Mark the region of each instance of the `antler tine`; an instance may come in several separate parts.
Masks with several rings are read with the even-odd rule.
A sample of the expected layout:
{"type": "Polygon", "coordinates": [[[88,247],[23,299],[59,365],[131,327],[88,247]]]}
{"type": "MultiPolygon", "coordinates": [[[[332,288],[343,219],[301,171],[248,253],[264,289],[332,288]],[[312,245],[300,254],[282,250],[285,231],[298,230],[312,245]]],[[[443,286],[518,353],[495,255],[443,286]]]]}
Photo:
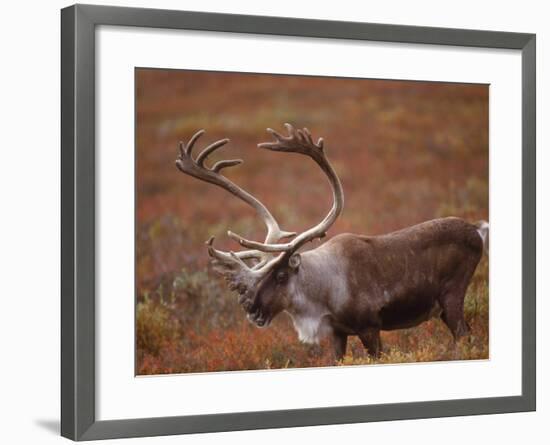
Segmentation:
{"type": "Polygon", "coordinates": [[[324,146],[323,139],[319,138],[317,144],[313,140],[310,132],[307,128],[301,129],[295,129],[290,123],[285,123],[284,125],[290,136],[284,136],[271,128],[267,128],[267,131],[274,137],[275,141],[259,143],[258,147],[274,151],[291,152],[295,152],[309,155],[315,159],[319,157],[316,153],[324,151],[324,146]]]}
{"type": "Polygon", "coordinates": [[[247,259],[257,258],[259,252],[254,250],[250,250],[237,252],[232,252],[228,253],[218,250],[213,247],[213,243],[216,237],[212,237],[207,241],[205,242],[210,256],[219,260],[227,260],[231,257],[236,257],[240,260],[247,259]]]}
{"type": "Polygon", "coordinates": [[[230,140],[226,138],[225,139],[219,140],[211,144],[204,149],[197,157],[195,161],[196,163],[199,167],[203,167],[203,164],[206,158],[212,153],[216,150],[227,144],[230,140]]]}
{"type": "Polygon", "coordinates": [[[242,164],[244,161],[240,159],[235,159],[233,160],[222,160],[215,163],[211,170],[212,171],[216,173],[217,173],[223,169],[223,168],[230,167],[242,164]]]}
{"type": "Polygon", "coordinates": [[[198,175],[191,172],[192,168],[192,164],[194,164],[202,169],[209,170],[215,173],[219,173],[223,168],[232,167],[243,163],[242,159],[223,160],[216,162],[212,168],[208,168],[203,165],[208,156],[216,150],[229,142],[229,139],[223,139],[215,142],[206,147],[197,157],[193,162],[192,153],[193,147],[198,138],[205,133],[205,130],[200,130],[192,136],[187,145],[184,142],[180,141],[179,145],[180,155],[176,162],[176,164],[181,171],[185,173],[191,174],[196,177],[200,177],[198,175]],[[183,163],[185,159],[188,165],[186,169],[183,163]]]}
{"type": "Polygon", "coordinates": [[[205,129],[201,129],[194,134],[189,141],[186,147],[185,148],[185,154],[189,156],[191,156],[194,145],[199,138],[205,133],[205,129]]]}

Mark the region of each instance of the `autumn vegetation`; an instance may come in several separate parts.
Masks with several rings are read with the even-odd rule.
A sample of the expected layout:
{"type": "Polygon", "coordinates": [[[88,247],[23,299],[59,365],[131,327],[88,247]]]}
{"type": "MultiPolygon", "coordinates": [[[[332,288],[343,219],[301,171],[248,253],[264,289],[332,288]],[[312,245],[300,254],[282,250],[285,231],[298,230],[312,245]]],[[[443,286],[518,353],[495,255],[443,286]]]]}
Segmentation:
{"type": "MultiPolygon", "coordinates": [[[[262,200],[286,230],[301,231],[318,222],[332,205],[327,181],[311,161],[296,155],[275,153],[255,148],[257,143],[270,139],[265,127],[280,128],[285,121],[310,129],[313,134],[324,138],[329,157],[343,183],[346,208],[327,236],[348,232],[376,235],[437,217],[455,215],[473,221],[488,218],[488,87],[483,85],[287,76],[141,69],[136,71],[136,374],[155,374],[323,366],[334,365],[329,347],[300,344],[287,314],[279,315],[268,329],[259,329],[248,323],[235,295],[225,288],[224,282],[209,267],[204,241],[214,235],[218,247],[228,250],[237,248],[225,234],[228,228],[251,239],[264,239],[264,227],[252,210],[227,192],[179,173],[174,164],[179,140],[187,139],[200,128],[208,130],[201,144],[228,137],[232,142],[213,158],[244,158],[243,165],[226,171],[227,176],[262,200]]],[[[342,365],[480,359],[489,358],[489,316],[488,261],[485,257],[478,267],[466,296],[465,313],[472,334],[455,344],[449,331],[440,320],[432,320],[414,328],[382,333],[383,353],[379,359],[368,358],[358,339],[352,337],[342,365]]]]}

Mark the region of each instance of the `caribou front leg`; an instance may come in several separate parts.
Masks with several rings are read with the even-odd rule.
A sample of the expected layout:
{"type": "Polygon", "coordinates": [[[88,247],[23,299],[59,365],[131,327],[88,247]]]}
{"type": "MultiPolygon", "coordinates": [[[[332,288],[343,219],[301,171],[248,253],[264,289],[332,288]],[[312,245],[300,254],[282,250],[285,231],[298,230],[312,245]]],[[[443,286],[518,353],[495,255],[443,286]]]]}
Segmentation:
{"type": "Polygon", "coordinates": [[[332,340],[334,353],[334,360],[338,361],[342,360],[346,352],[347,343],[348,335],[337,331],[333,332],[333,336],[332,340]]]}
{"type": "Polygon", "coordinates": [[[373,357],[377,358],[380,356],[381,348],[381,342],[380,333],[379,329],[371,328],[358,335],[363,345],[367,350],[368,354],[373,357]]]}

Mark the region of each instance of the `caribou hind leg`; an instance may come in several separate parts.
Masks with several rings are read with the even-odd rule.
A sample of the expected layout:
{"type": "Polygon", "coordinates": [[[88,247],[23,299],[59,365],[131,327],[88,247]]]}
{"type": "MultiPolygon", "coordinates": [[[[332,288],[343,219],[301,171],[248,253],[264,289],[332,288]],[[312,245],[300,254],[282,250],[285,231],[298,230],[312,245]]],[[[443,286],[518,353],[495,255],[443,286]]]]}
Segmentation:
{"type": "Polygon", "coordinates": [[[469,334],[470,329],[464,318],[464,302],[466,289],[461,289],[459,290],[449,292],[441,298],[441,302],[442,312],[441,317],[443,321],[447,326],[451,332],[455,341],[458,341],[460,338],[469,334]]]}
{"type": "Polygon", "coordinates": [[[467,290],[472,277],[481,257],[481,251],[478,256],[472,257],[470,261],[465,261],[457,272],[456,277],[461,277],[453,282],[450,282],[446,290],[441,296],[439,301],[442,311],[441,318],[450,330],[454,338],[455,342],[462,337],[469,335],[470,329],[464,318],[464,302],[467,290]]]}
{"type": "Polygon", "coordinates": [[[377,358],[380,357],[380,354],[382,347],[380,335],[380,330],[375,328],[371,328],[358,335],[364,347],[366,348],[369,355],[377,358]]]}

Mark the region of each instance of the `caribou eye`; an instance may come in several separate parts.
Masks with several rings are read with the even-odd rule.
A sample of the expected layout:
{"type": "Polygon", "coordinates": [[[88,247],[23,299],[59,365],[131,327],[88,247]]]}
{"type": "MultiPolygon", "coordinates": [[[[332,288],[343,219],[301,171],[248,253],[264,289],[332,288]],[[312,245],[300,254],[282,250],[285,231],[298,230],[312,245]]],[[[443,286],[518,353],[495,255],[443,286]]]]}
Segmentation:
{"type": "Polygon", "coordinates": [[[284,271],[278,271],[276,275],[276,279],[277,283],[282,284],[286,282],[287,278],[287,273],[284,271]]]}

